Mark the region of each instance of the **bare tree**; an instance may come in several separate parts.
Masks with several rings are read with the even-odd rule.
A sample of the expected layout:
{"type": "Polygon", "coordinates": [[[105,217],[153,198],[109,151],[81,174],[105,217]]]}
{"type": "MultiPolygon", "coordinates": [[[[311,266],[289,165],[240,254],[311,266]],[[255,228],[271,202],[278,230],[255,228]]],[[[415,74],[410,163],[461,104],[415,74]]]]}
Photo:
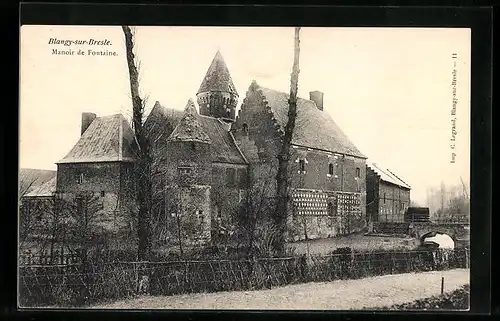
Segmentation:
{"type": "Polygon", "coordinates": [[[446,194],[446,187],[444,183],[445,182],[441,182],[440,189],[440,210],[439,219],[444,213],[444,209],[446,194]]]}
{"type": "Polygon", "coordinates": [[[245,250],[245,257],[251,258],[255,255],[260,256],[270,256],[272,251],[272,245],[277,235],[275,227],[268,221],[271,217],[270,209],[272,208],[273,198],[270,197],[271,193],[272,178],[271,175],[272,170],[269,166],[268,170],[262,173],[262,178],[258,180],[252,180],[248,189],[245,194],[238,211],[235,212],[234,220],[237,231],[236,235],[238,242],[242,243],[245,250]]]}
{"type": "Polygon", "coordinates": [[[285,236],[289,196],[288,191],[289,180],[288,177],[288,168],[290,156],[290,149],[297,113],[297,93],[298,87],[300,43],[299,35],[300,31],[300,27],[296,27],[294,41],[294,57],[292,70],[288,113],[288,119],[285,127],[281,149],[278,155],[278,170],[276,178],[277,182],[277,198],[276,207],[274,215],[274,224],[279,232],[273,243],[273,248],[277,254],[283,254],[285,250],[285,236]]]}
{"type": "Polygon", "coordinates": [[[138,259],[142,261],[146,261],[150,259],[151,252],[150,225],[150,208],[152,195],[151,174],[151,163],[150,146],[143,127],[144,109],[144,102],[139,93],[139,75],[134,53],[134,34],[132,30],[129,26],[122,26],[125,38],[127,63],[129,75],[133,113],[133,118],[132,122],[138,150],[138,156],[135,173],[135,178],[138,183],[136,193],[139,210],[138,217],[138,259]]]}
{"type": "Polygon", "coordinates": [[[92,192],[82,192],[74,194],[71,199],[66,199],[55,197],[55,208],[53,216],[54,224],[54,230],[56,229],[55,225],[60,223],[59,230],[64,229],[63,233],[59,233],[55,230],[55,235],[64,236],[64,243],[79,248],[82,261],[85,262],[90,254],[94,254],[97,239],[103,234],[106,229],[104,218],[102,214],[102,204],[98,195],[92,192]]]}

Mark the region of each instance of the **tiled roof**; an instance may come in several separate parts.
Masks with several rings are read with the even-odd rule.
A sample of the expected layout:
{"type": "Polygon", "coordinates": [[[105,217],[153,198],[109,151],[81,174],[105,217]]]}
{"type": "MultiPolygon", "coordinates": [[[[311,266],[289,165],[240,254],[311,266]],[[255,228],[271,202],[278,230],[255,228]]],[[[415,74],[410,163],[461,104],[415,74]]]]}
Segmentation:
{"type": "Polygon", "coordinates": [[[190,98],[186,106],[184,114],[182,118],[168,138],[168,141],[193,141],[207,143],[211,143],[210,137],[206,134],[204,130],[205,128],[200,124],[198,115],[195,107],[193,102],[190,98]]]}
{"type": "Polygon", "coordinates": [[[53,178],[41,185],[36,187],[28,193],[23,196],[26,197],[49,197],[53,195],[54,192],[55,194],[56,189],[56,185],[57,179],[55,175],[53,178]]]}
{"type": "Polygon", "coordinates": [[[232,135],[229,131],[226,124],[216,118],[201,115],[197,115],[200,124],[202,124],[204,131],[209,137],[211,141],[212,153],[212,161],[217,162],[240,164],[247,164],[246,160],[238,148],[232,135]]]}
{"type": "MultiPolygon", "coordinates": [[[[240,152],[235,143],[225,124],[215,118],[199,115],[196,111],[195,103],[190,104],[185,107],[191,112],[195,111],[196,117],[196,122],[199,123],[200,127],[207,136],[211,143],[211,147],[213,152],[213,161],[220,162],[240,164],[245,164],[246,161],[240,152]]],[[[146,128],[151,140],[156,141],[163,139],[167,140],[182,119],[186,111],[183,112],[179,110],[166,108],[157,102],[148,117],[145,123],[146,128]]],[[[161,152],[167,152],[164,148],[161,152]]]]}
{"type": "MultiPolygon", "coordinates": [[[[210,144],[212,152],[212,161],[217,162],[240,164],[246,164],[247,162],[237,146],[235,141],[226,124],[216,118],[200,115],[197,113],[196,108],[192,100],[190,100],[185,108],[184,115],[168,138],[169,142],[177,140],[184,141],[202,141],[210,144]]],[[[171,116],[165,115],[165,122],[172,122],[171,116]]],[[[179,116],[175,114],[174,118],[179,116]]]]}
{"type": "MultiPolygon", "coordinates": [[[[292,144],[333,152],[341,153],[362,158],[366,158],[355,146],[326,112],[319,110],[313,101],[301,98],[297,98],[297,116],[292,140],[292,144]]],[[[258,87],[267,101],[267,105],[270,107],[274,117],[281,128],[284,129],[288,120],[288,104],[289,94],[262,87],[258,87]]]]}
{"type": "Polygon", "coordinates": [[[47,170],[24,168],[20,168],[19,173],[19,186],[21,193],[25,193],[30,191],[50,180],[55,177],[57,172],[53,170],[47,170]]]}
{"type": "Polygon", "coordinates": [[[238,95],[238,94],[234,85],[228,69],[220,52],[217,51],[198,91],[198,93],[213,91],[217,91],[233,93],[233,94],[238,95]]]}
{"type": "Polygon", "coordinates": [[[367,162],[367,166],[371,169],[378,175],[379,175],[381,180],[409,189],[411,189],[411,187],[405,182],[389,170],[382,167],[376,163],[371,162],[367,162]]]}
{"type": "Polygon", "coordinates": [[[99,117],[94,120],[83,134],[75,145],[67,155],[57,163],[76,163],[99,162],[124,161],[134,161],[134,134],[132,129],[124,116],[119,114],[109,116],[99,117]]]}
{"type": "Polygon", "coordinates": [[[183,116],[183,112],[179,110],[164,107],[157,101],[149,114],[144,124],[145,131],[151,143],[155,143],[163,139],[165,142],[172,132],[183,116]]]}

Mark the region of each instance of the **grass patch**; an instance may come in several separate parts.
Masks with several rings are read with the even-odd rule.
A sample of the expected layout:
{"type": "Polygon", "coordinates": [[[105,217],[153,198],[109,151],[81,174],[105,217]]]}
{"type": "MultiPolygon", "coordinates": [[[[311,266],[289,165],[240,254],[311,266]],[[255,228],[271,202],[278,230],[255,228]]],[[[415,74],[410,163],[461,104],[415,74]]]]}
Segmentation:
{"type": "Polygon", "coordinates": [[[460,288],[454,291],[440,295],[414,301],[409,303],[399,304],[387,307],[380,308],[380,310],[469,310],[470,285],[465,285],[460,288]]]}

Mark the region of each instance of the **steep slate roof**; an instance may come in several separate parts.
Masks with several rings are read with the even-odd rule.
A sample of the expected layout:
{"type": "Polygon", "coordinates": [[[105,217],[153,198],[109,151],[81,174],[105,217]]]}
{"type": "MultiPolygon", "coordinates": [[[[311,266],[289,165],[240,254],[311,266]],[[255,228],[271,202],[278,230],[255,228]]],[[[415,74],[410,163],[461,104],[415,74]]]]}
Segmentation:
{"type": "MultiPolygon", "coordinates": [[[[298,145],[311,148],[341,153],[362,158],[366,158],[355,146],[326,112],[319,110],[313,101],[301,98],[297,98],[297,115],[295,127],[292,139],[292,144],[298,145]]],[[[289,94],[258,86],[267,102],[279,126],[284,129],[288,120],[288,104],[289,94]]]]}
{"type": "Polygon", "coordinates": [[[94,120],[83,134],[69,153],[61,160],[57,163],[77,163],[100,162],[125,161],[134,161],[134,134],[130,126],[122,114],[116,114],[109,116],[99,117],[94,120]]]}
{"type": "Polygon", "coordinates": [[[199,141],[209,143],[212,149],[212,161],[217,162],[239,164],[247,164],[247,162],[237,146],[233,136],[229,131],[226,124],[216,118],[200,115],[197,112],[193,101],[189,100],[185,110],[183,118],[179,122],[169,137],[168,141],[199,141]]]}
{"type": "Polygon", "coordinates": [[[384,168],[377,164],[372,162],[367,162],[367,166],[371,169],[378,175],[379,175],[381,180],[409,189],[411,189],[411,187],[405,182],[389,170],[384,168]]]}
{"type": "Polygon", "coordinates": [[[206,134],[210,137],[213,154],[213,161],[218,162],[240,164],[246,164],[247,162],[237,146],[233,136],[228,130],[225,123],[218,119],[211,117],[201,115],[197,115],[199,121],[202,125],[206,134]]]}
{"type": "Polygon", "coordinates": [[[211,140],[207,134],[205,133],[204,128],[200,123],[197,116],[197,112],[193,102],[191,99],[189,99],[185,109],[184,115],[171,134],[168,138],[168,141],[193,141],[205,143],[211,144],[211,140]]]}
{"type": "Polygon", "coordinates": [[[234,85],[228,69],[220,52],[218,50],[207,72],[197,93],[207,92],[212,91],[217,91],[233,93],[233,94],[238,95],[238,94],[234,85]]]}
{"type": "Polygon", "coordinates": [[[51,197],[56,190],[56,186],[57,178],[55,175],[53,178],[41,185],[36,187],[28,193],[23,196],[26,197],[51,197]]]}
{"type": "Polygon", "coordinates": [[[145,131],[150,141],[150,142],[154,143],[162,139],[166,140],[170,135],[183,116],[184,114],[182,111],[174,109],[164,107],[157,101],[148,116],[144,124],[145,131]]]}

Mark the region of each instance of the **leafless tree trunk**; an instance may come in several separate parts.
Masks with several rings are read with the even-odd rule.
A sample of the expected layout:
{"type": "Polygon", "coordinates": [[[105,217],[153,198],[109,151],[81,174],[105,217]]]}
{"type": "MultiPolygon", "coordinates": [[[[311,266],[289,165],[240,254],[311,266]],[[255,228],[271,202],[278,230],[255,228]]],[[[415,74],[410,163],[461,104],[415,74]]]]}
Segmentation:
{"type": "Polygon", "coordinates": [[[276,178],[277,182],[277,198],[276,209],[274,215],[274,223],[278,230],[278,234],[273,243],[274,251],[278,254],[283,254],[285,249],[285,239],[288,197],[288,169],[293,131],[294,131],[297,112],[297,98],[299,67],[300,41],[299,39],[300,27],[296,27],[294,41],[294,58],[291,79],[290,95],[289,100],[288,120],[285,129],[281,149],[278,155],[278,170],[276,178]]]}
{"type": "Polygon", "coordinates": [[[138,151],[138,156],[136,173],[137,187],[137,199],[139,208],[138,219],[138,258],[141,262],[149,260],[151,252],[150,225],[150,207],[152,191],[151,184],[151,161],[149,145],[143,128],[144,104],[139,92],[139,78],[138,69],[134,60],[135,56],[133,52],[134,46],[134,37],[130,26],[122,26],[125,38],[127,63],[128,67],[132,102],[133,108],[133,125],[138,151]]]}

